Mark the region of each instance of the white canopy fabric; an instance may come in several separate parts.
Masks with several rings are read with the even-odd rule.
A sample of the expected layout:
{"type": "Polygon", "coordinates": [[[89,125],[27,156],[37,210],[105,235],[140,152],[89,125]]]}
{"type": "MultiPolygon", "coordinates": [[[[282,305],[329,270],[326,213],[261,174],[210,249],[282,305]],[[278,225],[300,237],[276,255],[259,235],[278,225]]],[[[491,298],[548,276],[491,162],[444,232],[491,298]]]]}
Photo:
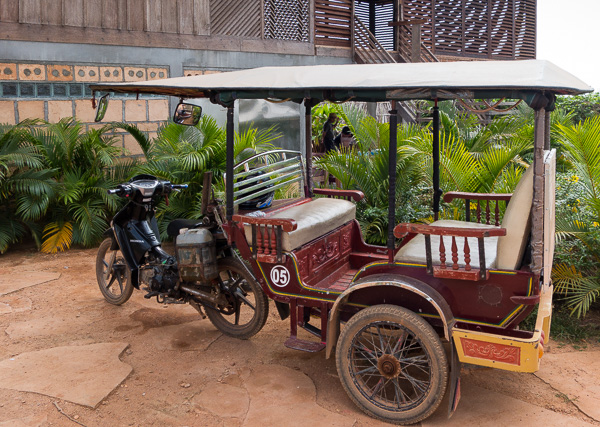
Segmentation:
{"type": "Polygon", "coordinates": [[[206,75],[173,78],[141,82],[100,84],[90,85],[93,91],[144,93],[190,97],[208,97],[217,94],[228,94],[224,98],[266,98],[271,97],[302,98],[306,97],[327,98],[329,95],[317,96],[309,91],[334,91],[333,97],[348,97],[379,100],[383,99],[450,98],[488,95],[492,96],[523,97],[523,93],[542,92],[558,94],[580,94],[592,91],[591,87],[576,77],[547,61],[539,60],[489,61],[422,63],[324,65],[311,66],[267,67],[206,75]]]}

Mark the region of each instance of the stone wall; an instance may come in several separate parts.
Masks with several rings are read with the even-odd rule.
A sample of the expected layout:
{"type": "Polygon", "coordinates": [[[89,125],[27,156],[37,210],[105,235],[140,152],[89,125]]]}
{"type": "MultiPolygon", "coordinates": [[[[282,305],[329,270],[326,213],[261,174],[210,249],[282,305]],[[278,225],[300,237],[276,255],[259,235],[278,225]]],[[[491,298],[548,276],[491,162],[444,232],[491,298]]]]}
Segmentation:
{"type": "MultiPolygon", "coordinates": [[[[170,77],[168,67],[148,67],[121,65],[117,66],[111,65],[67,64],[50,62],[40,63],[8,62],[0,64],[0,123],[15,124],[26,119],[41,119],[54,123],[65,117],[74,117],[85,125],[87,129],[104,125],[94,123],[95,111],[92,107],[91,100],[92,96],[88,84],[94,82],[112,82],[150,80],[170,77]]],[[[138,99],[133,96],[117,96],[112,98],[104,122],[128,122],[136,125],[151,137],[155,136],[158,125],[169,118],[169,100],[165,97],[143,96],[138,99]]],[[[117,133],[124,155],[138,155],[142,152],[131,136],[125,133],[117,133]]]]}

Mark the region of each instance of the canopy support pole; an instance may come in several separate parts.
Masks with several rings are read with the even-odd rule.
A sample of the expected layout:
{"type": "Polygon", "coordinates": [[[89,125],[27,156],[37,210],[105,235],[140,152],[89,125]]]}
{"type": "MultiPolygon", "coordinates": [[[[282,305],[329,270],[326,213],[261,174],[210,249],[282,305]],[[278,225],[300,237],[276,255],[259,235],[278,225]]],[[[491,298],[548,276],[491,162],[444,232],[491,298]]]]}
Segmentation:
{"type": "Polygon", "coordinates": [[[305,187],[305,193],[307,197],[313,197],[313,186],[314,188],[312,169],[312,109],[313,103],[310,98],[306,98],[304,103],[305,107],[305,151],[306,167],[305,180],[306,178],[305,187]]]}
{"type": "Polygon", "coordinates": [[[398,115],[396,107],[396,101],[392,99],[391,106],[389,124],[390,128],[389,135],[389,188],[388,211],[388,237],[387,241],[389,261],[391,264],[394,260],[395,238],[393,233],[396,223],[395,217],[396,201],[396,175],[397,153],[397,137],[398,115]]]}
{"type": "Polygon", "coordinates": [[[233,104],[227,107],[226,138],[226,217],[229,222],[231,220],[234,212],[233,197],[234,188],[233,190],[234,180],[233,172],[234,164],[234,106],[233,104]]]}
{"type": "Polygon", "coordinates": [[[535,111],[535,115],[534,122],[535,126],[534,141],[534,157],[532,166],[534,171],[533,186],[533,198],[531,214],[531,223],[532,225],[531,232],[532,264],[531,269],[534,274],[541,274],[543,266],[543,254],[544,246],[543,242],[544,234],[544,226],[543,222],[544,210],[544,149],[547,143],[546,128],[547,130],[546,121],[547,116],[545,108],[541,108],[535,111]]]}
{"type": "Polygon", "coordinates": [[[438,101],[436,98],[433,110],[433,143],[432,147],[433,163],[433,206],[434,220],[438,220],[439,212],[439,205],[441,197],[440,182],[440,139],[440,133],[439,128],[440,122],[438,101]]]}

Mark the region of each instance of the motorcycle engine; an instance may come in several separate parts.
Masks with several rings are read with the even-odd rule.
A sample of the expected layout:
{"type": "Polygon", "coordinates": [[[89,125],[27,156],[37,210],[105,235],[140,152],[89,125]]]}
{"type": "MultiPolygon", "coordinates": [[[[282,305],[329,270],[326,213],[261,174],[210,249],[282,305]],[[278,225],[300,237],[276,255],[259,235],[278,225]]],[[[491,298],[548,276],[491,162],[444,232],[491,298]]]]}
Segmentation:
{"type": "Polygon", "coordinates": [[[175,260],[172,258],[163,263],[160,259],[153,260],[145,265],[140,271],[140,281],[146,284],[149,291],[168,294],[175,288],[179,280],[179,276],[175,260]]]}

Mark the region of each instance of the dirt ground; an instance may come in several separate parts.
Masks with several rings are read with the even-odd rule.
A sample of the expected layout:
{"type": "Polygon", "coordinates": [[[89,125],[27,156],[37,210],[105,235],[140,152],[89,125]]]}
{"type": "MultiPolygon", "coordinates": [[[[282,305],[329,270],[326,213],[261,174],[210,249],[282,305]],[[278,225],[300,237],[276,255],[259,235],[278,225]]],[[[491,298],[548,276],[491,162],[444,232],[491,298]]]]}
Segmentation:
{"type": "MultiPolygon", "coordinates": [[[[0,388],[0,425],[84,425],[89,426],[122,425],[227,426],[250,425],[277,425],[300,425],[315,424],[369,426],[383,424],[361,413],[345,394],[340,384],[333,359],[326,360],[323,353],[311,354],[288,349],[282,345],[289,333],[289,321],[280,321],[272,304],[266,327],[251,340],[241,341],[223,336],[206,319],[201,321],[197,312],[187,305],[161,305],[152,300],[144,300],[142,291],[135,291],[129,302],[117,308],[104,301],[97,287],[94,270],[96,250],[71,250],[57,255],[40,254],[32,250],[11,252],[0,257],[0,278],[24,277],[35,272],[59,273],[58,279],[19,290],[0,297],[0,362],[24,353],[63,346],[82,346],[97,343],[127,343],[126,350],[119,356],[122,362],[132,367],[131,373],[93,409],[52,396],[0,388]]],[[[569,418],[576,424],[600,424],[580,410],[568,396],[538,376],[465,366],[462,375],[462,383],[477,390],[487,390],[569,418]]],[[[574,352],[572,348],[554,343],[547,348],[549,354],[574,352]]],[[[41,365],[35,375],[45,375],[41,365]]],[[[496,425],[509,423],[496,419],[496,425]]],[[[444,403],[439,411],[447,411],[444,403]]]]}

